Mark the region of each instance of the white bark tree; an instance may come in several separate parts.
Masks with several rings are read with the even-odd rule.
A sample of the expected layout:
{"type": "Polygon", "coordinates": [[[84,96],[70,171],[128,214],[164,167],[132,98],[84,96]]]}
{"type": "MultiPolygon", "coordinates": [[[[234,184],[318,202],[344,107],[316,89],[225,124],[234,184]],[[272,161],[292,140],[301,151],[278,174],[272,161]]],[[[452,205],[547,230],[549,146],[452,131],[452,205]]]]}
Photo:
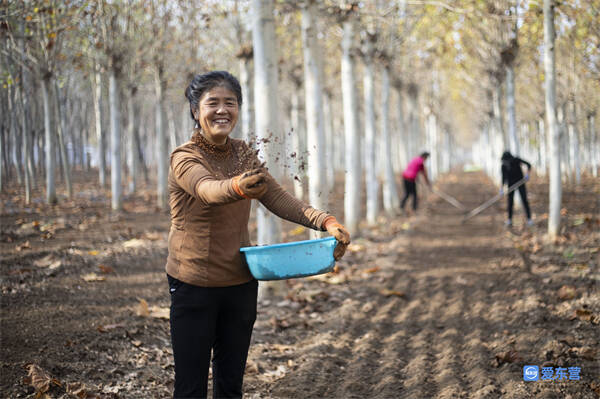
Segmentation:
{"type": "Polygon", "coordinates": [[[100,67],[97,63],[94,68],[94,72],[92,75],[92,96],[94,107],[95,123],[95,127],[97,142],[97,155],[98,161],[99,183],[101,187],[105,187],[106,183],[106,170],[105,147],[105,142],[103,130],[103,118],[102,95],[102,77],[100,67]]]}
{"type": "Polygon", "coordinates": [[[581,173],[580,150],[579,130],[577,124],[577,118],[576,103],[574,98],[569,99],[569,114],[570,114],[568,126],[568,136],[570,155],[570,165],[571,173],[574,177],[575,183],[578,187],[581,183],[581,173]]]}
{"type": "MultiPolygon", "coordinates": [[[[302,35],[304,63],[305,97],[306,107],[307,143],[308,182],[309,204],[318,209],[327,209],[327,196],[325,166],[325,138],[323,104],[323,94],[320,67],[320,51],[318,47],[316,20],[316,5],[314,0],[310,0],[302,9],[302,35]]],[[[315,231],[311,231],[311,237],[316,238],[319,234],[315,231]]]]}
{"type": "Polygon", "coordinates": [[[331,96],[331,92],[326,89],[323,92],[323,107],[324,123],[325,145],[325,172],[326,180],[325,185],[328,199],[331,194],[332,194],[335,183],[335,176],[336,166],[334,161],[335,157],[335,142],[333,122],[333,116],[331,104],[332,100],[331,96]]]}
{"type": "Polygon", "coordinates": [[[59,88],[56,79],[54,82],[54,105],[57,134],[60,157],[61,157],[63,168],[63,173],[67,190],[68,198],[73,198],[73,189],[71,180],[70,163],[67,154],[65,142],[66,128],[61,102],[59,88]]]}
{"type": "Polygon", "coordinates": [[[363,80],[364,92],[365,137],[364,144],[365,174],[366,192],[367,196],[366,200],[367,210],[366,218],[368,224],[375,225],[377,221],[377,217],[379,213],[379,206],[378,195],[379,185],[377,175],[376,150],[377,141],[376,136],[375,103],[374,78],[374,66],[373,61],[377,37],[375,33],[365,32],[364,42],[363,57],[365,71],[363,80]]]}
{"type": "Polygon", "coordinates": [[[556,83],[555,79],[556,75],[555,58],[555,35],[554,18],[555,0],[544,0],[543,6],[544,20],[544,60],[545,82],[545,105],[547,136],[549,147],[549,171],[550,177],[549,186],[549,203],[548,234],[550,239],[554,241],[558,237],[560,226],[560,214],[562,190],[561,175],[559,133],[556,120],[556,83]]]}
{"type": "Polygon", "coordinates": [[[112,64],[108,71],[109,75],[109,100],[110,118],[111,140],[111,210],[118,211],[122,209],[122,195],[121,174],[122,170],[121,165],[121,124],[120,103],[119,80],[119,66],[114,64],[118,61],[113,59],[112,64]]]}
{"type": "Polygon", "coordinates": [[[293,179],[294,193],[297,198],[302,200],[304,196],[303,178],[305,177],[303,162],[306,150],[305,138],[306,136],[305,119],[302,105],[301,96],[303,92],[302,78],[298,76],[294,75],[292,79],[295,88],[291,94],[291,102],[290,119],[293,130],[291,133],[291,140],[287,140],[286,144],[290,142],[291,150],[289,164],[291,179],[293,179]]]}
{"type": "Polygon", "coordinates": [[[243,103],[240,110],[241,128],[241,138],[248,143],[255,141],[254,133],[252,132],[254,107],[253,94],[251,82],[251,71],[252,73],[251,63],[253,55],[252,46],[243,46],[237,55],[239,61],[240,79],[240,83],[243,95],[243,103]]]}
{"type": "Polygon", "coordinates": [[[390,90],[389,67],[386,62],[382,69],[382,86],[381,123],[381,130],[384,159],[384,172],[383,195],[383,202],[385,211],[390,215],[394,215],[399,208],[399,201],[394,171],[392,161],[392,148],[389,125],[390,125],[389,108],[390,90]]]}
{"type": "Polygon", "coordinates": [[[50,93],[51,87],[51,80],[52,76],[50,72],[45,72],[41,81],[42,96],[44,113],[45,150],[46,187],[46,202],[49,204],[55,204],[57,200],[55,182],[55,169],[56,163],[55,156],[56,152],[55,147],[55,134],[52,121],[52,106],[50,93]]]}
{"type": "MultiPolygon", "coordinates": [[[[251,0],[252,18],[254,66],[254,83],[255,119],[255,130],[259,152],[266,162],[270,172],[276,179],[281,177],[280,167],[276,163],[279,139],[278,78],[275,30],[273,12],[274,0],[251,0]]],[[[277,216],[271,213],[260,205],[257,209],[257,240],[259,245],[272,244],[281,240],[281,223],[277,216]]]]}
{"type": "MultiPolygon", "coordinates": [[[[27,91],[29,87],[29,72],[25,67],[21,66],[20,69],[20,91],[19,89],[22,110],[21,115],[21,130],[23,138],[24,184],[25,182],[25,204],[31,204],[31,195],[33,176],[31,169],[30,138],[30,134],[27,114],[29,105],[28,96],[27,91]]],[[[21,38],[19,41],[19,45],[21,52],[22,63],[26,62],[25,52],[24,27],[24,23],[22,20],[19,26],[19,31],[21,38]]]]}
{"type": "Polygon", "coordinates": [[[591,111],[587,116],[588,125],[588,129],[591,143],[588,150],[590,154],[590,164],[592,172],[593,177],[598,177],[598,170],[600,166],[600,147],[597,134],[595,127],[595,114],[591,111]]]}
{"type": "Polygon", "coordinates": [[[355,39],[354,22],[351,14],[343,23],[341,74],[344,121],[345,147],[345,179],[344,204],[345,226],[351,235],[356,235],[358,232],[361,209],[360,197],[361,193],[361,167],[359,145],[358,99],[357,98],[355,76],[355,57],[356,49],[354,43],[355,39]]]}
{"type": "Polygon", "coordinates": [[[136,99],[137,87],[131,85],[126,89],[127,113],[127,124],[126,133],[128,146],[127,151],[127,162],[129,173],[129,180],[128,191],[130,194],[137,192],[137,176],[139,167],[137,142],[136,138],[137,120],[137,115],[139,115],[139,109],[136,110],[136,99]]]}

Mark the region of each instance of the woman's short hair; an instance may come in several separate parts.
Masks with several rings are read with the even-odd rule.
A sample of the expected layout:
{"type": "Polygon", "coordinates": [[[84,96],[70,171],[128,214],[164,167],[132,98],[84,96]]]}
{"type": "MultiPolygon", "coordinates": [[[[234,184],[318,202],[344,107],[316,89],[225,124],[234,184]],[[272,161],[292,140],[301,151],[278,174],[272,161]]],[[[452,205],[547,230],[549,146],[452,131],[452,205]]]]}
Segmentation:
{"type": "Polygon", "coordinates": [[[425,151],[421,153],[420,156],[422,158],[426,158],[430,156],[430,153],[426,151],[425,151]]]}
{"type": "Polygon", "coordinates": [[[194,110],[198,110],[199,101],[205,92],[215,87],[225,87],[236,95],[238,104],[238,107],[242,105],[242,91],[238,79],[228,72],[226,71],[212,71],[207,73],[195,75],[188,86],[185,91],[185,95],[190,104],[190,113],[193,120],[196,121],[194,114],[194,110]]]}

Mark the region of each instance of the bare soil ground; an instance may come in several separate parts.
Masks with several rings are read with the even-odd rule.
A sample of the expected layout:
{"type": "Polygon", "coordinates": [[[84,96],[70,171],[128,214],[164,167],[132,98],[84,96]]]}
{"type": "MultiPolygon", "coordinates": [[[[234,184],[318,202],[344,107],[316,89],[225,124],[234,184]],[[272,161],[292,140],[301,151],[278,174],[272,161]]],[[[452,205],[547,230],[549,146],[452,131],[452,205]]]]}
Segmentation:
{"type": "MultiPolygon", "coordinates": [[[[286,281],[286,290],[274,297],[261,299],[245,379],[245,396],[251,398],[594,398],[600,397],[599,334],[600,311],[599,270],[600,223],[599,216],[600,180],[587,177],[579,188],[563,188],[563,232],[553,246],[545,241],[548,183],[539,177],[528,184],[536,225],[525,227],[519,210],[512,230],[504,228],[504,202],[461,224],[462,212],[429,193],[418,214],[383,220],[378,227],[363,229],[362,237],[354,239],[336,274],[286,281]],[[523,366],[581,368],[580,380],[523,382],[523,366]]],[[[164,270],[169,214],[155,210],[149,190],[125,199],[125,212],[111,215],[107,194],[93,187],[94,176],[79,175],[76,184],[76,199],[48,207],[40,201],[26,208],[17,189],[2,193],[0,248],[2,301],[1,305],[0,390],[1,398],[31,398],[43,390],[49,398],[169,398],[173,384],[173,364],[167,316],[169,297],[164,270]]],[[[436,185],[472,209],[496,193],[496,188],[483,174],[458,172],[443,176],[436,185]]],[[[289,240],[303,239],[306,233],[286,224],[289,240]]],[[[340,204],[340,192],[333,203],[340,204]]]]}

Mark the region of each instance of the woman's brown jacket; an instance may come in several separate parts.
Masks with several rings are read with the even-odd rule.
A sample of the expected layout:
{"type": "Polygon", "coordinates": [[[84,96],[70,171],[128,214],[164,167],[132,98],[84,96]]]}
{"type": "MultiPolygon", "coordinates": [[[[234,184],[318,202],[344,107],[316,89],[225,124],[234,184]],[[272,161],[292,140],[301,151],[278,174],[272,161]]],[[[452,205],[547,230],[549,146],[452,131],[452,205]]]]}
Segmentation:
{"type": "MultiPolygon", "coordinates": [[[[243,141],[229,138],[226,144],[219,146],[211,144],[196,131],[191,141],[175,149],[171,155],[168,181],[171,224],[168,241],[168,255],[166,270],[169,275],[190,284],[207,287],[217,287],[237,285],[250,281],[252,277],[239,251],[240,247],[250,245],[248,227],[251,201],[240,196],[232,187],[232,178],[260,164],[256,154],[243,141]]],[[[268,192],[259,200],[267,209],[282,218],[316,230],[323,230],[322,225],[328,214],[313,208],[295,198],[283,189],[269,174],[267,180],[268,192]]]]}

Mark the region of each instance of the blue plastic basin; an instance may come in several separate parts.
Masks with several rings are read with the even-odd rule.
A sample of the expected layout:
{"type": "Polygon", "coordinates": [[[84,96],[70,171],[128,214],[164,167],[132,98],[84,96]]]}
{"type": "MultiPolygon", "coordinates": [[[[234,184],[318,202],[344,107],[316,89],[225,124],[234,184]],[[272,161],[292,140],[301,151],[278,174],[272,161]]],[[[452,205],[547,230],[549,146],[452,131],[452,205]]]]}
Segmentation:
{"type": "Polygon", "coordinates": [[[265,246],[244,247],[239,250],[244,253],[251,273],[258,280],[277,280],[303,277],[326,273],[333,270],[335,263],[333,252],[337,242],[333,236],[327,238],[269,245],[265,246]]]}

